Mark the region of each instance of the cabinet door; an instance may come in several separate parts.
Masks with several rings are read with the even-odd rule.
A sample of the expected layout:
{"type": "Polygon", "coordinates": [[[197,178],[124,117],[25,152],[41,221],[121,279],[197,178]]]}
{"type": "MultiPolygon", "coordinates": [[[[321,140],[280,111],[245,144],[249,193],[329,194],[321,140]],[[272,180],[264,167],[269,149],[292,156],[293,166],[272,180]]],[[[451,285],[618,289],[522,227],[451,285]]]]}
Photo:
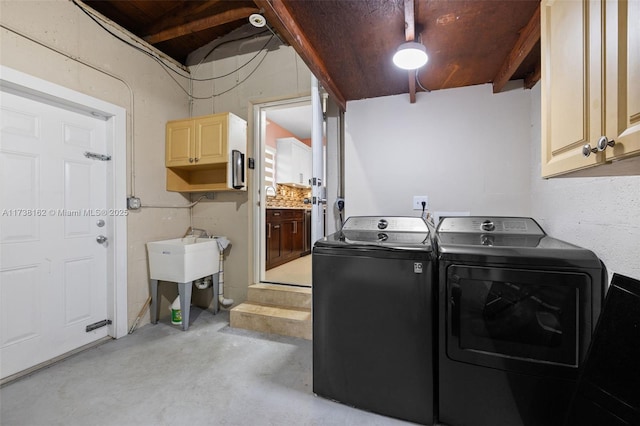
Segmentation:
{"type": "Polygon", "coordinates": [[[582,147],[586,144],[594,145],[603,132],[602,89],[602,1],[557,0],[553,2],[543,2],[541,14],[542,78],[541,96],[542,106],[542,176],[547,177],[591,166],[604,160],[604,154],[598,153],[585,158],[582,154],[582,147]]]}
{"type": "Polygon", "coordinates": [[[195,120],[195,161],[199,164],[209,164],[227,162],[227,117],[223,115],[218,115],[201,118],[195,120]]]}
{"type": "Polygon", "coordinates": [[[309,181],[312,176],[312,152],[311,147],[305,146],[304,152],[302,156],[301,165],[301,172],[303,176],[303,184],[308,186],[310,185],[309,181]]]}
{"type": "Polygon", "coordinates": [[[268,222],[267,223],[266,254],[266,262],[265,269],[269,269],[281,263],[282,259],[282,228],[280,223],[268,222]]]}
{"type": "Polygon", "coordinates": [[[305,227],[304,220],[301,216],[293,221],[293,232],[292,236],[293,242],[293,254],[298,258],[305,250],[305,227]]]}
{"type": "Polygon", "coordinates": [[[309,182],[311,165],[311,152],[309,147],[301,142],[294,138],[281,138],[277,140],[276,164],[277,170],[277,182],[283,184],[292,184],[308,186],[309,182]]]}
{"type": "Polygon", "coordinates": [[[621,0],[617,1],[609,0],[606,4],[606,102],[606,137],[615,141],[615,145],[605,150],[607,160],[620,159],[640,152],[640,0],[621,0]]]}
{"type": "Polygon", "coordinates": [[[192,120],[181,120],[167,123],[166,128],[166,149],[165,162],[167,167],[182,166],[192,164],[194,160],[194,129],[192,120]]]}
{"type": "Polygon", "coordinates": [[[294,220],[289,219],[281,222],[282,230],[282,245],[281,243],[282,250],[282,254],[283,258],[290,259],[294,256],[294,231],[295,227],[294,220]]]}

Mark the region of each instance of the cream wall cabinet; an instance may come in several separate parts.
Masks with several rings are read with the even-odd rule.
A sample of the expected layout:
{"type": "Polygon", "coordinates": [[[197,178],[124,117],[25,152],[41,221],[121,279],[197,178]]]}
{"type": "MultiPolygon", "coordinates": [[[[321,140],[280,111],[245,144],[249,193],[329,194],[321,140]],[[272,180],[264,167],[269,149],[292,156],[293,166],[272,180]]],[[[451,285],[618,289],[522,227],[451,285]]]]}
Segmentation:
{"type": "Polygon", "coordinates": [[[232,156],[234,150],[244,154],[246,150],[246,139],[247,125],[244,120],[230,113],[220,113],[211,115],[179,120],[169,121],[166,126],[166,142],[165,165],[167,169],[167,190],[179,192],[196,192],[230,190],[246,190],[246,184],[241,188],[234,188],[234,169],[243,176],[247,173],[245,164],[238,165],[232,156]]]}
{"type": "Polygon", "coordinates": [[[640,154],[640,30],[637,24],[640,20],[640,1],[590,1],[556,0],[544,1],[541,15],[542,81],[542,177],[549,177],[582,170],[584,175],[640,174],[640,158],[619,162],[640,154]]]}
{"type": "Polygon", "coordinates": [[[312,160],[311,148],[297,139],[292,137],[286,138],[278,138],[276,141],[276,182],[280,184],[300,186],[308,187],[311,176],[312,160]]]}

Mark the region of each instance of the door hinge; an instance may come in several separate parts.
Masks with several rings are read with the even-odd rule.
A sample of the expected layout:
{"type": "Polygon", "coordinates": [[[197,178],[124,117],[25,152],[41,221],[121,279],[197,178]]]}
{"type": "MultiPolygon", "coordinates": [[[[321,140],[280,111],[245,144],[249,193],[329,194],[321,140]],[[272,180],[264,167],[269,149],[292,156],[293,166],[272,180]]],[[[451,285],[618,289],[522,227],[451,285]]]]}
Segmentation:
{"type": "Polygon", "coordinates": [[[86,332],[89,332],[102,327],[112,324],[112,320],[106,319],[101,321],[100,321],[86,326],[86,332]]]}
{"type": "Polygon", "coordinates": [[[110,161],[112,156],[108,155],[95,153],[89,152],[88,151],[83,154],[86,158],[98,160],[103,161],[110,161]]]}

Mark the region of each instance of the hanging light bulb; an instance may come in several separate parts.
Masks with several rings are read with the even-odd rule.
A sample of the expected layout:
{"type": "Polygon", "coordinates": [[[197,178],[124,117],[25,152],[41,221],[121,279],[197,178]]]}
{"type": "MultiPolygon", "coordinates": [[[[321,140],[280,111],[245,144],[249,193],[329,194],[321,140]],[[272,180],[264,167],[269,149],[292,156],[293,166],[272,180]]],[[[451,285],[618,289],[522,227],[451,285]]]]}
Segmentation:
{"type": "Polygon", "coordinates": [[[410,41],[411,42],[406,42],[400,45],[393,57],[394,64],[400,68],[407,70],[412,70],[417,69],[425,65],[428,61],[428,57],[425,46],[418,42],[410,41]]]}

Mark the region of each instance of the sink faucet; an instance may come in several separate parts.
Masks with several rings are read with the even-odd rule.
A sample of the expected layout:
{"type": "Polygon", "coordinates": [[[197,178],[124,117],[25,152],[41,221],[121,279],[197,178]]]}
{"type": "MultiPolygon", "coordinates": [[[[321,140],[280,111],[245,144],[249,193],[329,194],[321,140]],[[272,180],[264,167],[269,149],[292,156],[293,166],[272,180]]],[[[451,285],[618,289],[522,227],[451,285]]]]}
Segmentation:
{"type": "Polygon", "coordinates": [[[190,227],[189,227],[186,232],[184,236],[184,237],[189,236],[189,235],[194,236],[195,232],[199,232],[201,237],[207,238],[211,238],[212,237],[206,230],[198,228],[190,227]]]}

